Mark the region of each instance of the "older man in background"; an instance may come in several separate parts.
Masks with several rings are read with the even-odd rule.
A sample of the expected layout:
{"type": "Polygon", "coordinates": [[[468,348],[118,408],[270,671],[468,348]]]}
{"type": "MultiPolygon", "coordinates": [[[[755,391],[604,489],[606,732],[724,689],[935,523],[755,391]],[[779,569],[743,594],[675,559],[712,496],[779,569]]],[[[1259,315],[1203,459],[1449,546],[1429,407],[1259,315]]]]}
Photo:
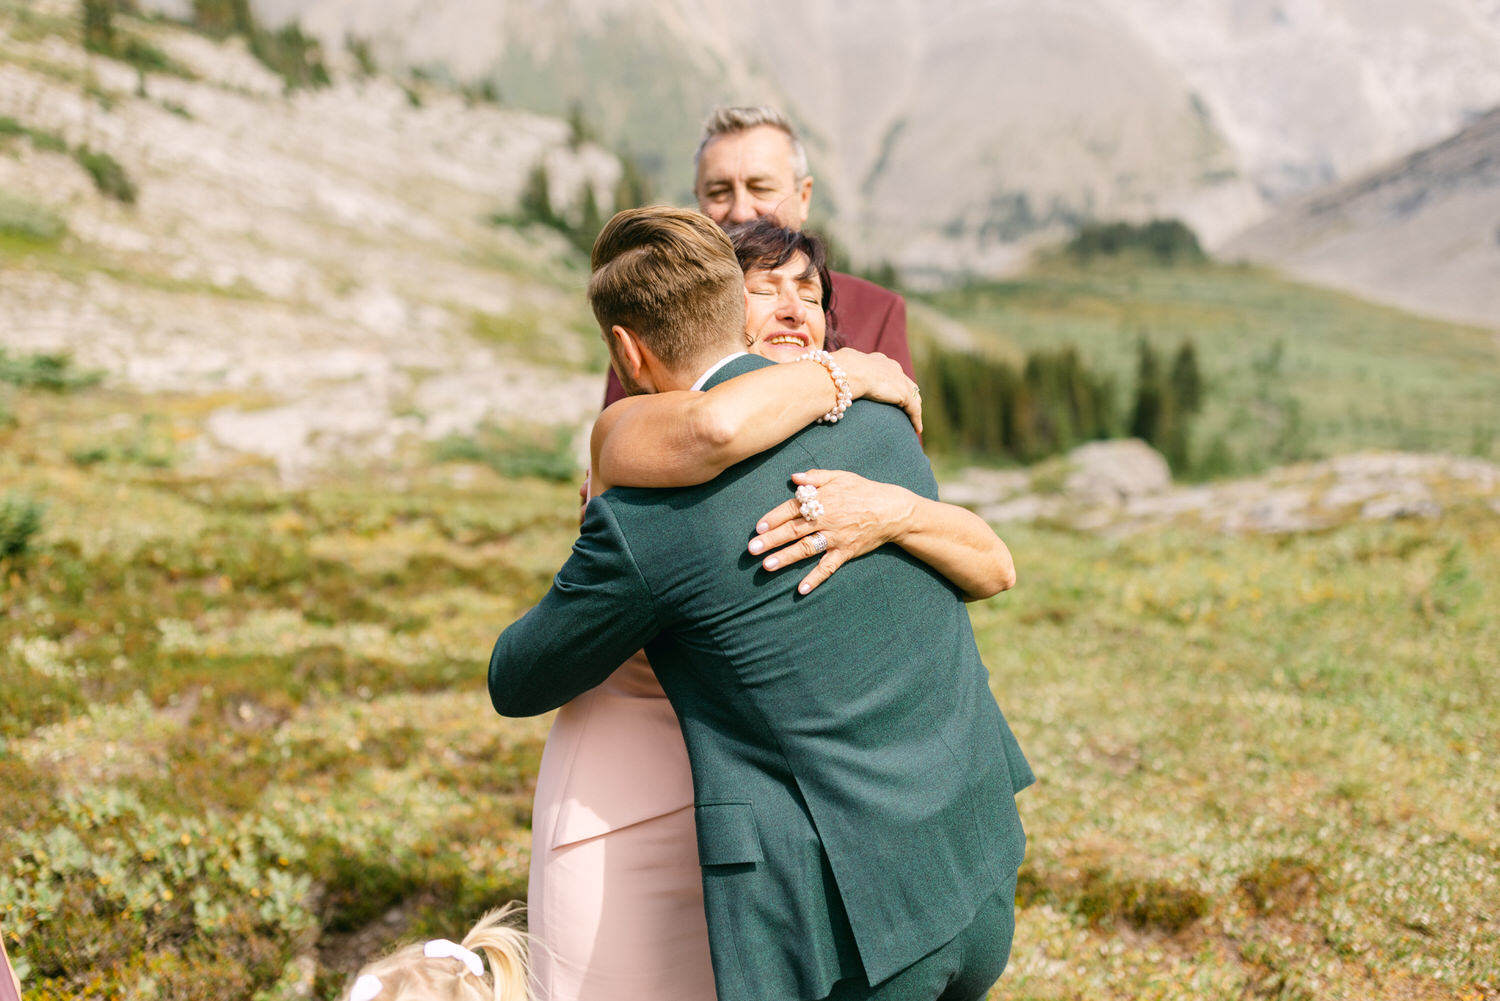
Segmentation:
{"type": "MultiPolygon", "coordinates": [[[[800,230],[809,217],[814,182],[803,145],[786,117],[772,107],[719,107],[708,118],[695,157],[695,195],[700,210],[724,228],[760,217],[770,217],[789,229],[800,230]]],[[[880,352],[898,362],[909,376],[915,377],[907,335],[906,304],[901,296],[864,279],[832,271],[833,298],[828,327],[838,332],[840,345],[867,352],[880,352]]],[[[627,395],[612,370],[608,376],[605,406],[627,395]]]]}

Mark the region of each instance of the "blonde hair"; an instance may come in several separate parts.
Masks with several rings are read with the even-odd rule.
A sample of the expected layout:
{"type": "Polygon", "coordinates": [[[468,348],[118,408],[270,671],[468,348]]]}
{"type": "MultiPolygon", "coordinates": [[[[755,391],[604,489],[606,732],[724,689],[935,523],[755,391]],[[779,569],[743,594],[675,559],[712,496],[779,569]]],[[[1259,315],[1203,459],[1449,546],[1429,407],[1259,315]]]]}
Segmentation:
{"type": "Polygon", "coordinates": [[[657,206],[626,210],[615,215],[602,230],[593,246],[589,301],[613,354],[617,348],[609,330],[617,324],[634,332],[664,364],[675,369],[700,359],[711,351],[739,345],[745,327],[744,282],[734,248],[722,230],[706,216],[692,210],[657,206]]]}
{"type": "Polygon", "coordinates": [[[340,996],[343,1001],[348,1001],[357,984],[365,977],[376,977],[380,983],[379,992],[373,996],[374,1001],[528,1001],[527,935],[506,921],[520,910],[520,904],[514,902],[488,913],[468,933],[460,944],[471,951],[484,954],[489,968],[483,976],[475,976],[461,960],[448,956],[429,957],[425,952],[425,943],[411,944],[365,966],[340,996]]]}
{"type": "Polygon", "coordinates": [[[722,106],[715,108],[705,122],[701,139],[694,156],[695,174],[704,150],[711,141],[719,136],[734,134],[762,126],[768,126],[784,133],[790,142],[791,152],[791,161],[795,179],[799,181],[809,175],[808,158],[803,144],[787,118],[777,109],[768,105],[754,106],[722,106]]]}

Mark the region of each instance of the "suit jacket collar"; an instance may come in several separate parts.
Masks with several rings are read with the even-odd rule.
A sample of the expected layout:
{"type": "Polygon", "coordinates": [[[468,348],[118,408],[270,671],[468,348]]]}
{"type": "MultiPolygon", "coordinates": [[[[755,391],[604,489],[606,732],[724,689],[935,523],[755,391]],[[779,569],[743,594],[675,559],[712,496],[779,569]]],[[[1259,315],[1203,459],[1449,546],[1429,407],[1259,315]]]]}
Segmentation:
{"type": "Polygon", "coordinates": [[[745,354],[724,364],[709,377],[702,388],[706,390],[732,378],[775,363],[759,355],[753,354],[745,354]]]}

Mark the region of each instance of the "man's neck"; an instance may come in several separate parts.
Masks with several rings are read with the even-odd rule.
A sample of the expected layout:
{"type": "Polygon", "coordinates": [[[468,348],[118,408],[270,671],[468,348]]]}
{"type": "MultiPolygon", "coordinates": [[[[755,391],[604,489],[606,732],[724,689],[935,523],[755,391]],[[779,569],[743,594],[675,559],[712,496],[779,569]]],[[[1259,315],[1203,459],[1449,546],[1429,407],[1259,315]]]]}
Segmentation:
{"type": "Polygon", "coordinates": [[[673,369],[658,365],[654,372],[654,381],[657,392],[688,390],[696,388],[725,362],[743,351],[740,343],[732,342],[701,354],[699,358],[673,369]]]}
{"type": "Polygon", "coordinates": [[[693,390],[701,390],[706,382],[725,365],[747,353],[743,349],[736,348],[705,367],[691,384],[689,388],[693,390]]]}

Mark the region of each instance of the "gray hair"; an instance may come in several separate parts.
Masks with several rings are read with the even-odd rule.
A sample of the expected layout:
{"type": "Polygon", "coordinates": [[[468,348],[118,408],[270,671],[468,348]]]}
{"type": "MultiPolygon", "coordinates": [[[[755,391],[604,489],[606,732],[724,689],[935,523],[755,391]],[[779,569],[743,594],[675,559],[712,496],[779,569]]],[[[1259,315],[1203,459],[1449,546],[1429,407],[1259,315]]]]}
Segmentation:
{"type": "Polygon", "coordinates": [[[696,172],[703,151],[710,141],[719,136],[738,133],[760,126],[769,126],[783,132],[790,140],[792,164],[795,179],[799,181],[809,175],[808,160],[804,146],[787,118],[777,109],[768,105],[750,106],[717,107],[705,122],[702,138],[694,155],[694,164],[696,172]]]}

